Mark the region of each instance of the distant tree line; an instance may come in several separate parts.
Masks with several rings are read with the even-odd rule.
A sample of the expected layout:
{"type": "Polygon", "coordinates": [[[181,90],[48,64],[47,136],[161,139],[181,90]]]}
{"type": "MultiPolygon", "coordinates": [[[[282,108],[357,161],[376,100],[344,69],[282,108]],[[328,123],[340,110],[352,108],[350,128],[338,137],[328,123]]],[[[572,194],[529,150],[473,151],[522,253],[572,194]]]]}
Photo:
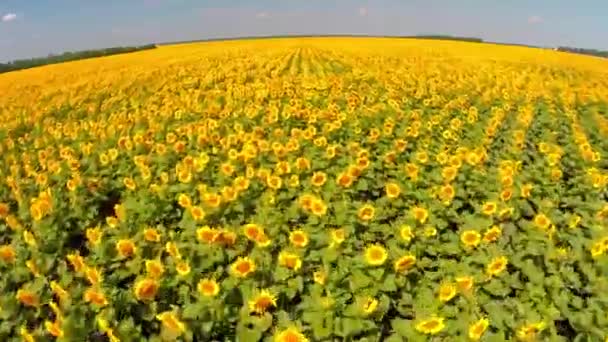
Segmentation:
{"type": "Polygon", "coordinates": [[[574,53],[588,55],[606,58],[608,58],[608,51],[605,51],[593,49],[584,49],[580,48],[564,47],[558,47],[557,49],[558,51],[574,53]]]}
{"type": "Polygon", "coordinates": [[[57,55],[51,55],[44,57],[17,60],[6,63],[0,63],[0,73],[3,73],[47,65],[98,57],[114,55],[152,49],[156,48],[156,44],[149,44],[149,45],[130,47],[117,47],[93,50],[89,50],[73,52],[67,52],[57,55]]]}

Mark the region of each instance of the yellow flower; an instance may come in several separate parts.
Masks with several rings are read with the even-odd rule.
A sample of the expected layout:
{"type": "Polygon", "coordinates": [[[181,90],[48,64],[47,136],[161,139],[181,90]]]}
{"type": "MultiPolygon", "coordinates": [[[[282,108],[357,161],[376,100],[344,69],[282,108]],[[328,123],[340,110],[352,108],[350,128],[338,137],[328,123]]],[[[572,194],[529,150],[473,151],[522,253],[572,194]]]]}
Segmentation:
{"type": "Polygon", "coordinates": [[[143,232],[144,238],[146,241],[151,242],[160,242],[161,236],[161,235],[156,229],[152,228],[145,228],[143,232]]]}
{"type": "Polygon", "coordinates": [[[314,172],[311,179],[311,184],[314,186],[319,187],[325,184],[327,177],[327,175],[323,172],[314,172]]]}
{"type": "Polygon", "coordinates": [[[486,269],[486,273],[490,276],[495,276],[499,274],[505,270],[508,263],[508,259],[504,256],[494,258],[487,266],[486,269]]]}
{"type": "Polygon", "coordinates": [[[174,333],[180,333],[180,334],[184,332],[186,328],[184,323],[180,321],[176,313],[171,311],[167,311],[156,315],[156,319],[162,322],[162,326],[167,329],[174,333]]]}
{"type": "Polygon", "coordinates": [[[537,339],[537,335],[545,329],[546,325],[543,321],[538,323],[526,324],[518,329],[516,333],[517,338],[522,341],[534,341],[537,339]]]}
{"type": "Polygon", "coordinates": [[[202,279],[198,282],[197,286],[199,293],[200,293],[204,296],[208,297],[212,297],[216,296],[219,292],[220,291],[220,287],[218,283],[213,279],[202,279]]]}
{"type": "Polygon", "coordinates": [[[440,301],[443,302],[447,302],[451,300],[456,294],[457,290],[456,286],[452,283],[445,283],[440,286],[438,296],[440,301]]]}
{"type": "Polygon", "coordinates": [[[497,205],[495,202],[489,201],[485,203],[484,203],[482,207],[482,212],[486,215],[490,216],[494,214],[495,213],[497,209],[497,205]]]}
{"type": "Polygon", "coordinates": [[[305,247],[308,245],[309,241],[308,235],[302,230],[295,230],[289,233],[289,239],[291,243],[292,244],[297,247],[305,247]]]}
{"type": "Polygon", "coordinates": [[[501,228],[497,226],[493,226],[484,233],[483,240],[485,242],[494,242],[498,240],[501,236],[502,234],[502,230],[501,228]]]}
{"type": "Polygon", "coordinates": [[[461,242],[467,247],[469,248],[473,248],[477,247],[481,240],[481,234],[478,232],[474,230],[469,230],[462,232],[460,238],[461,242]]]}
{"type": "Polygon", "coordinates": [[[308,342],[309,340],[295,327],[290,327],[286,329],[279,331],[275,334],[273,338],[273,342],[308,342]]]}
{"type": "Polygon", "coordinates": [[[39,298],[37,294],[31,291],[24,289],[19,289],[16,295],[16,299],[23,305],[29,307],[37,307],[39,304],[39,298]]]}
{"type": "Polygon", "coordinates": [[[547,230],[551,224],[551,220],[545,215],[542,213],[538,214],[534,217],[534,224],[539,228],[543,230],[547,230]]]}
{"type": "Polygon", "coordinates": [[[45,321],[45,329],[46,329],[48,333],[57,338],[60,338],[64,336],[64,333],[61,327],[61,323],[57,321],[53,322],[49,321],[45,321]]]}
{"type": "Polygon", "coordinates": [[[141,301],[153,301],[159,289],[159,285],[156,279],[150,278],[144,278],[136,283],[134,287],[134,293],[136,298],[141,301]]]}
{"type": "Polygon", "coordinates": [[[252,241],[256,241],[257,240],[259,236],[264,234],[264,232],[263,228],[256,224],[250,223],[251,224],[246,224],[243,228],[244,235],[250,240],[252,241]]]}
{"type": "Polygon", "coordinates": [[[165,249],[168,254],[172,257],[176,259],[181,259],[181,255],[177,246],[175,242],[170,241],[165,244],[165,249]]]}
{"type": "Polygon", "coordinates": [[[403,225],[400,230],[400,236],[404,241],[408,243],[413,239],[414,235],[413,231],[411,226],[407,225],[403,225]]]}
{"type": "Polygon", "coordinates": [[[263,314],[271,308],[276,306],[276,296],[267,290],[262,290],[257,292],[253,298],[249,300],[248,304],[250,312],[258,314],[263,314]]]}
{"type": "Polygon", "coordinates": [[[191,215],[194,220],[199,221],[203,220],[205,217],[205,211],[199,206],[190,206],[189,209],[191,215]]]}
{"type": "Polygon", "coordinates": [[[310,209],[313,214],[317,216],[321,216],[325,215],[327,211],[327,207],[325,203],[320,199],[314,199],[312,200],[311,207],[310,209]]]}
{"type": "Polygon", "coordinates": [[[28,246],[33,247],[37,247],[37,243],[35,237],[30,231],[26,230],[23,231],[23,236],[24,240],[28,246]]]}
{"type": "Polygon", "coordinates": [[[197,238],[200,242],[205,243],[211,244],[217,240],[221,232],[217,229],[211,228],[209,226],[206,226],[199,228],[196,230],[196,234],[197,238]]]}
{"type": "Polygon", "coordinates": [[[530,197],[531,193],[533,187],[532,184],[524,184],[521,189],[521,196],[522,198],[526,198],[530,197]]]}
{"type": "Polygon", "coordinates": [[[84,301],[87,302],[92,303],[98,306],[105,306],[109,303],[108,302],[104,294],[100,291],[94,288],[89,288],[85,291],[84,296],[84,301]]]}
{"type": "Polygon", "coordinates": [[[248,257],[238,257],[236,261],[231,265],[231,270],[232,274],[238,277],[243,278],[247,277],[256,270],[256,266],[254,262],[248,257]]]}
{"type": "Polygon", "coordinates": [[[11,245],[2,245],[4,246],[0,246],[0,258],[3,262],[7,263],[11,263],[15,262],[16,257],[16,253],[14,249],[11,245]]]}
{"type": "Polygon", "coordinates": [[[153,259],[151,260],[145,260],[145,265],[146,271],[148,275],[149,276],[154,279],[159,279],[162,275],[164,272],[164,267],[161,261],[157,259],[153,259]]]}
{"type": "Polygon", "coordinates": [[[429,215],[427,210],[425,208],[419,207],[414,207],[412,210],[412,214],[415,220],[419,222],[420,224],[424,224],[428,218],[429,215]]]}
{"type": "Polygon", "coordinates": [[[189,274],[191,270],[191,269],[189,265],[186,261],[181,260],[177,262],[175,267],[177,272],[180,276],[185,276],[189,274]]]}
{"type": "Polygon", "coordinates": [[[123,179],[123,183],[126,188],[132,191],[136,189],[136,185],[135,181],[131,178],[129,177],[127,177],[123,179]]]}
{"type": "Polygon", "coordinates": [[[362,310],[365,315],[368,315],[373,313],[377,309],[378,305],[378,300],[372,297],[366,297],[362,302],[362,310]]]}
{"type": "Polygon", "coordinates": [[[300,269],[302,265],[302,261],[300,257],[296,254],[285,251],[280,251],[278,259],[279,265],[293,270],[296,271],[300,269]]]}
{"type": "Polygon", "coordinates": [[[455,280],[458,287],[460,291],[464,293],[469,292],[472,288],[474,284],[474,280],[473,277],[469,276],[464,276],[460,277],[456,277],[455,280]]]}
{"type": "Polygon", "coordinates": [[[482,336],[488,327],[489,325],[489,320],[485,318],[483,318],[473,323],[469,326],[468,333],[469,340],[470,339],[474,341],[478,341],[482,336]]]}
{"type": "Polygon", "coordinates": [[[33,335],[29,332],[25,326],[22,326],[20,329],[20,335],[23,341],[24,342],[34,342],[36,341],[33,335]]]}
{"type": "Polygon", "coordinates": [[[346,233],[344,229],[342,228],[338,228],[340,229],[335,229],[330,232],[332,243],[331,241],[331,246],[334,246],[339,245],[344,242],[346,237],[346,233]]]}
{"type": "Polygon", "coordinates": [[[386,250],[383,246],[375,244],[370,246],[366,248],[365,253],[365,259],[368,264],[374,266],[379,266],[383,264],[386,260],[388,256],[386,250]]]}
{"type": "Polygon", "coordinates": [[[424,236],[429,238],[437,235],[437,230],[435,227],[431,226],[426,226],[428,227],[425,227],[423,232],[424,236]]]}
{"type": "Polygon", "coordinates": [[[181,207],[185,208],[189,208],[192,204],[192,202],[190,198],[187,194],[183,194],[183,193],[178,196],[178,203],[181,207]]]}
{"type": "Polygon", "coordinates": [[[91,245],[96,246],[100,243],[103,233],[101,229],[99,227],[95,227],[93,228],[87,228],[86,231],[86,237],[88,241],[91,245]]]}
{"type": "Polygon", "coordinates": [[[360,220],[367,221],[373,219],[375,212],[375,211],[374,207],[368,204],[363,206],[358,210],[358,216],[360,220]]]}
{"type": "Polygon", "coordinates": [[[128,258],[134,256],[137,250],[135,245],[134,242],[128,239],[121,239],[123,240],[119,240],[116,244],[116,248],[117,252],[120,256],[124,258],[128,258]]]}
{"type": "Polygon", "coordinates": [[[313,280],[317,283],[321,285],[325,285],[327,277],[327,275],[325,271],[323,270],[318,270],[313,273],[313,280]]]}
{"type": "Polygon", "coordinates": [[[385,189],[386,195],[389,199],[394,199],[400,196],[401,190],[398,184],[394,183],[388,183],[385,185],[385,189]]]}
{"type": "Polygon", "coordinates": [[[406,272],[414,266],[416,262],[416,257],[413,255],[407,255],[400,257],[396,262],[395,260],[394,267],[395,271],[399,273],[403,273],[406,272]]]}
{"type": "Polygon", "coordinates": [[[442,331],[445,327],[444,318],[437,317],[434,317],[424,320],[423,320],[416,324],[415,329],[419,332],[425,334],[433,335],[438,333],[442,331]]]}

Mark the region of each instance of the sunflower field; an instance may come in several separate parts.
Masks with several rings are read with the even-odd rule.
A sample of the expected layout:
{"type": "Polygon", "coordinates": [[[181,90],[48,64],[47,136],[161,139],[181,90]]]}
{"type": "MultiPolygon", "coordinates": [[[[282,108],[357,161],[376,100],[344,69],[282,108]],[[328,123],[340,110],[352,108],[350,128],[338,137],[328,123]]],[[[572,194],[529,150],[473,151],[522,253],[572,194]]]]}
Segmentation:
{"type": "Polygon", "coordinates": [[[213,42],[159,47],[153,50],[49,66],[0,75],[0,341],[390,341],[604,341],[608,336],[608,60],[547,50],[484,44],[407,39],[355,38],[302,38],[213,42]]]}

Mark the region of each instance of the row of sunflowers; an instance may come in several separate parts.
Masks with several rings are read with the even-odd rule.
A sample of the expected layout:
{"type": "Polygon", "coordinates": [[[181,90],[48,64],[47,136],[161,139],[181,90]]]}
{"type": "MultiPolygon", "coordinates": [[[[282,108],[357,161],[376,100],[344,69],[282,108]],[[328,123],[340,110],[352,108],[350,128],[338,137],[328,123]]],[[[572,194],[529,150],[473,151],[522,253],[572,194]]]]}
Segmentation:
{"type": "Polygon", "coordinates": [[[0,76],[0,272],[0,340],[5,341],[424,341],[602,341],[608,337],[608,78],[606,61],[539,49],[439,41],[347,38],[299,39],[222,42],[167,46],[150,51],[39,68],[0,76]]]}

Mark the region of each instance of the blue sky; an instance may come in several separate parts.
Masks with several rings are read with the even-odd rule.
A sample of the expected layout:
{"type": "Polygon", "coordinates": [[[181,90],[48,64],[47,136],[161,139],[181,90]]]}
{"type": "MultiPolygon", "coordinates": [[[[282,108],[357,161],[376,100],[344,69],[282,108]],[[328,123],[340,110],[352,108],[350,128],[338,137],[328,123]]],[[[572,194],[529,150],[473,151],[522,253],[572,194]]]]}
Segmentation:
{"type": "Polygon", "coordinates": [[[331,34],[335,33],[397,35],[428,34],[449,34],[481,37],[487,40],[551,46],[563,45],[590,48],[608,49],[608,0],[508,0],[370,0],[366,1],[328,0],[224,0],[220,1],[192,0],[0,0],[0,61],[58,53],[63,51],[206,38],[282,34],[331,34]]]}

